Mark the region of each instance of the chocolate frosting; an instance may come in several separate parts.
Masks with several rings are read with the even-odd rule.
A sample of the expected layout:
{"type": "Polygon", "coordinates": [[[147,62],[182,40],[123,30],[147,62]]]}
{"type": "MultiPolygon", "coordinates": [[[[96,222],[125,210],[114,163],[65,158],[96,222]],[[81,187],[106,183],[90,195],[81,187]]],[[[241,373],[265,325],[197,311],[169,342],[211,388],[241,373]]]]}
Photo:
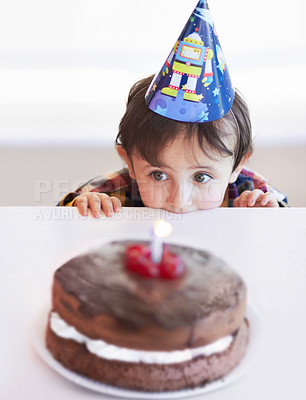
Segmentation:
{"type": "MultiPolygon", "coordinates": [[[[119,241],[104,245],[96,250],[74,258],[62,266],[56,271],[53,298],[54,308],[62,308],[62,314],[72,314],[72,322],[76,323],[76,315],[87,321],[91,318],[98,322],[100,317],[117,321],[115,330],[119,332],[136,330],[146,332],[147,327],[153,327],[161,332],[178,330],[178,335],[182,335],[182,341],[174,345],[178,348],[192,346],[203,345],[222,336],[233,332],[239,328],[244,316],[246,297],[246,288],[244,282],[238,274],[227,266],[223,260],[205,251],[172,244],[168,244],[170,251],[179,255],[186,266],[186,272],[182,277],[174,280],[166,280],[154,278],[147,278],[125,269],[125,252],[126,246],[136,243],[131,241],[119,241]],[[68,299],[63,298],[59,307],[59,300],[56,295],[58,284],[68,299]],[[71,298],[76,299],[75,304],[71,303],[71,298]],[[187,326],[188,335],[184,330],[187,326]],[[221,326],[227,325],[226,329],[221,326]]],[[[97,332],[92,332],[93,337],[97,336],[97,332]]],[[[164,348],[160,343],[156,348],[164,348]]],[[[172,345],[170,339],[167,348],[172,345]]],[[[147,339],[151,335],[146,333],[147,339]]],[[[136,344],[132,346],[142,347],[136,344]]]]}

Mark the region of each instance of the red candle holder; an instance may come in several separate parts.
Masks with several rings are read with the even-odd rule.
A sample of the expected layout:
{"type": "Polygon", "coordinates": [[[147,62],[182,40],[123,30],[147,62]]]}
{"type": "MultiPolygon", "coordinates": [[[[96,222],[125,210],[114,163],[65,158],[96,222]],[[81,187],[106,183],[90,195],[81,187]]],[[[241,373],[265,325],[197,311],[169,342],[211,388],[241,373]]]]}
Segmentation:
{"type": "Polygon", "coordinates": [[[166,245],[164,245],[164,249],[161,261],[158,263],[154,263],[151,257],[151,250],[149,245],[137,244],[126,247],[126,268],[131,271],[139,274],[145,277],[150,278],[175,279],[183,275],[185,268],[184,263],[178,255],[171,253],[166,245]]]}

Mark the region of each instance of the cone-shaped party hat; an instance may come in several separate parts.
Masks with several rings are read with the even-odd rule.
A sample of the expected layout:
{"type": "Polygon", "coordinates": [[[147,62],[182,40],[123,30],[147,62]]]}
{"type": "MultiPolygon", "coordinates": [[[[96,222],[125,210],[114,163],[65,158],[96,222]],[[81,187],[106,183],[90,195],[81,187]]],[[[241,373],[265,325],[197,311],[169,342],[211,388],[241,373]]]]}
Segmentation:
{"type": "Polygon", "coordinates": [[[149,108],[153,111],[168,118],[185,122],[199,122],[212,121],[223,117],[231,108],[234,98],[234,91],[222,51],[206,0],[200,0],[194,10],[180,36],[174,46],[161,70],[154,78],[146,94],[145,100],[149,108]]]}

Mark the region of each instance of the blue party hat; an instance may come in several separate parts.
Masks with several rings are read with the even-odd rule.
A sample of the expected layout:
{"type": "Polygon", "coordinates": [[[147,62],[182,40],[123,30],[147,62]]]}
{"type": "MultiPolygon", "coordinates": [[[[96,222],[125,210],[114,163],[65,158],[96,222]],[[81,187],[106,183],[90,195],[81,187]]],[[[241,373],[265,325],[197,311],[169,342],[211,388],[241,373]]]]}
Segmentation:
{"type": "Polygon", "coordinates": [[[180,36],[174,46],[161,70],[154,78],[145,96],[146,103],[151,110],[170,119],[186,122],[199,122],[212,121],[223,117],[231,108],[234,98],[234,92],[228,70],[206,0],[200,0],[194,10],[180,36]]]}

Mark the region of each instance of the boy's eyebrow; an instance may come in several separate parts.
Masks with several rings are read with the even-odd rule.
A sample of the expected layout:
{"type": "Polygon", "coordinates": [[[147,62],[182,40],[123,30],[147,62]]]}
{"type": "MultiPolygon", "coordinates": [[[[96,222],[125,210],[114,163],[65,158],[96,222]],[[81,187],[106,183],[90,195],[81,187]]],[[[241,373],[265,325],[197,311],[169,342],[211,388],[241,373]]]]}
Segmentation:
{"type": "Polygon", "coordinates": [[[195,165],[191,165],[189,169],[198,169],[209,170],[213,172],[216,172],[216,169],[212,166],[208,165],[204,165],[194,164],[195,165]]]}
{"type": "MultiPolygon", "coordinates": [[[[208,170],[212,172],[216,173],[216,169],[212,166],[206,165],[193,164],[187,169],[193,169],[208,170]]],[[[145,169],[156,168],[165,168],[175,171],[175,168],[171,167],[169,164],[165,163],[159,163],[155,165],[151,164],[148,164],[145,168],[145,169]]]]}
{"type": "Polygon", "coordinates": [[[147,166],[144,167],[144,169],[157,168],[167,168],[173,170],[173,168],[169,165],[165,163],[160,163],[152,164],[148,163],[147,166]]]}

